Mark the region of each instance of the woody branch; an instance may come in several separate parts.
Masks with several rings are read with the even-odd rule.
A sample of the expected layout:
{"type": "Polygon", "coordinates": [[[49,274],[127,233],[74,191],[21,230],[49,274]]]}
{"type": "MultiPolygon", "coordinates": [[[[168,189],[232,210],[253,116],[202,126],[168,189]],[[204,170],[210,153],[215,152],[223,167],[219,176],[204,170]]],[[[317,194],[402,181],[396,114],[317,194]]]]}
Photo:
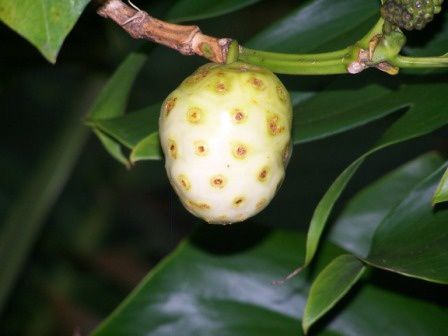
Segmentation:
{"type": "Polygon", "coordinates": [[[145,11],[138,10],[124,3],[120,0],[105,0],[97,11],[98,14],[105,18],[111,19],[134,38],[139,39],[146,39],[166,46],[176,50],[185,55],[198,55],[206,58],[216,63],[225,63],[232,39],[226,38],[220,39],[203,34],[198,26],[188,26],[169,23],[155,18],[145,11]]]}

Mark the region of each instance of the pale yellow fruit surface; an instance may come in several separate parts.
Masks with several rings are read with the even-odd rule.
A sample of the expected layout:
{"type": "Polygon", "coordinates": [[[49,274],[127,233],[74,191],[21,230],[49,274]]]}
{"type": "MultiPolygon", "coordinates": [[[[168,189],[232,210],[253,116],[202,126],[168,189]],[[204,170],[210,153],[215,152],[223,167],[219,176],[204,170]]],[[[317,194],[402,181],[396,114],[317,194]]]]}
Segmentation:
{"type": "Polygon", "coordinates": [[[169,180],[186,209],[195,215],[212,224],[228,224],[242,221],[256,214],[266,207],[275,195],[284,178],[286,165],[291,154],[291,137],[292,109],[289,94],[279,79],[271,71],[261,68],[237,62],[228,65],[208,64],[201,67],[168,96],[162,106],[159,123],[159,131],[162,147],[165,157],[165,166],[169,180]]]}

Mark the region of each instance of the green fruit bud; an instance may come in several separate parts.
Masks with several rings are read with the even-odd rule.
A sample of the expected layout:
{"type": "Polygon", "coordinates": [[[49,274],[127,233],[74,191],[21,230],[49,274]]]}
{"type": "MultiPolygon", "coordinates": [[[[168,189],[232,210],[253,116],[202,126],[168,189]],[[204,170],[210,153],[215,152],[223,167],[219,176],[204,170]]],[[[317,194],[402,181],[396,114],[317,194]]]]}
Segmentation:
{"type": "Polygon", "coordinates": [[[207,64],[185,79],[182,84],[167,97],[162,107],[159,122],[159,132],[163,151],[165,155],[167,176],[184,206],[192,213],[210,223],[219,224],[228,224],[245,220],[262,210],[272,200],[284,178],[285,169],[291,153],[291,135],[292,109],[289,94],[278,78],[269,70],[237,62],[228,65],[207,64]]]}

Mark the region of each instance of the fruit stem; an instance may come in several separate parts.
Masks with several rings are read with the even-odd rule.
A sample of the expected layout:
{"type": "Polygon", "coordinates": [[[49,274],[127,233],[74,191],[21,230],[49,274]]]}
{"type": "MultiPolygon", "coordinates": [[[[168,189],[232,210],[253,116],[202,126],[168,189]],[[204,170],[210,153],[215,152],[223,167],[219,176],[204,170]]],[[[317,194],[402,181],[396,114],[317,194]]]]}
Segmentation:
{"type": "Polygon", "coordinates": [[[379,35],[382,34],[384,25],[385,22],[383,18],[380,18],[367,34],[356,43],[358,46],[364,49],[368,49],[371,42],[374,37],[379,35]]]}
{"type": "Polygon", "coordinates": [[[381,33],[384,25],[384,21],[381,17],[378,21],[366,35],[355,44],[346,48],[330,52],[311,54],[291,54],[270,52],[251,49],[241,46],[239,48],[238,60],[256,65],[265,67],[276,73],[295,75],[325,75],[351,73],[350,65],[358,60],[359,51],[362,49],[368,49],[373,38],[381,33]]]}
{"type": "Polygon", "coordinates": [[[240,46],[239,51],[238,60],[244,62],[264,67],[269,69],[274,72],[282,74],[301,75],[315,75],[338,74],[347,73],[347,67],[352,61],[353,47],[350,47],[332,52],[313,54],[289,54],[260,51],[247,48],[240,46]]]}
{"type": "Polygon", "coordinates": [[[395,66],[402,68],[439,68],[448,67],[448,55],[441,56],[437,57],[410,57],[399,55],[389,61],[389,63],[395,66]]]}
{"type": "Polygon", "coordinates": [[[312,54],[298,54],[278,53],[251,49],[241,46],[239,48],[239,54],[244,57],[257,56],[270,59],[287,60],[295,61],[296,60],[328,60],[338,58],[347,54],[351,51],[350,47],[335,51],[322,53],[312,54]]]}

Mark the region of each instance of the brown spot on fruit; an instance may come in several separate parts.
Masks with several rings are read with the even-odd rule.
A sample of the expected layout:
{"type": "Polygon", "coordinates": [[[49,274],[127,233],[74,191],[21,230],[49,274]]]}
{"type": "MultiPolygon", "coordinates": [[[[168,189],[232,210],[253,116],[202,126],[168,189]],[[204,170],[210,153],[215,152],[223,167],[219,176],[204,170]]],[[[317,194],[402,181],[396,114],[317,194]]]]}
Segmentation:
{"type": "Polygon", "coordinates": [[[225,176],[221,175],[215,175],[217,176],[213,176],[210,180],[210,183],[212,187],[220,189],[224,188],[226,184],[226,180],[225,176]]]}
{"type": "Polygon", "coordinates": [[[202,202],[197,202],[192,200],[188,200],[187,202],[190,207],[195,209],[206,210],[210,209],[212,207],[206,203],[202,202]]]}
{"type": "Polygon", "coordinates": [[[179,184],[184,190],[189,191],[191,188],[191,184],[188,179],[185,175],[182,174],[178,176],[177,180],[179,184]]]}
{"type": "Polygon", "coordinates": [[[207,146],[205,142],[203,141],[197,141],[194,143],[195,149],[195,154],[199,156],[204,156],[206,155],[208,150],[207,151],[207,146]]]}
{"type": "Polygon", "coordinates": [[[233,119],[235,123],[242,123],[247,119],[247,115],[240,109],[239,108],[235,108],[232,112],[233,119]]]}
{"type": "Polygon", "coordinates": [[[234,199],[232,203],[234,207],[239,207],[243,204],[245,200],[244,197],[240,196],[234,199]]]}
{"type": "Polygon", "coordinates": [[[245,159],[247,155],[248,151],[247,145],[239,143],[238,144],[234,145],[233,152],[233,156],[238,159],[245,159]]]}
{"type": "Polygon", "coordinates": [[[173,159],[177,159],[177,145],[175,141],[171,139],[169,139],[168,142],[168,150],[169,154],[173,159]]]}
{"type": "Polygon", "coordinates": [[[204,78],[208,75],[210,71],[210,67],[203,67],[199,69],[196,74],[199,77],[204,78]]]}
{"type": "Polygon", "coordinates": [[[255,89],[259,90],[263,90],[265,89],[265,85],[263,81],[260,79],[255,77],[251,77],[249,80],[249,82],[255,89]]]}
{"type": "Polygon", "coordinates": [[[187,114],[187,119],[190,123],[197,124],[201,122],[202,116],[202,110],[198,107],[192,107],[188,109],[187,114]]]}
{"type": "Polygon", "coordinates": [[[215,91],[219,93],[226,93],[228,91],[228,87],[227,86],[224,82],[220,81],[216,83],[215,87],[215,91]]]}
{"type": "Polygon", "coordinates": [[[192,75],[185,80],[184,83],[187,85],[193,85],[199,82],[209,74],[211,66],[205,65],[199,69],[192,75]]]}
{"type": "Polygon", "coordinates": [[[268,199],[264,198],[262,199],[256,203],[256,209],[259,210],[263,209],[267,204],[267,200],[268,199]]]}
{"type": "Polygon", "coordinates": [[[267,166],[262,168],[258,175],[258,180],[261,182],[265,182],[267,180],[269,173],[269,166],[268,168],[267,166]]]}
{"type": "Polygon", "coordinates": [[[269,134],[275,136],[281,134],[285,129],[285,127],[280,125],[280,117],[277,115],[275,114],[267,118],[267,125],[269,134]]]}
{"type": "Polygon", "coordinates": [[[164,113],[165,117],[168,117],[169,114],[175,106],[177,99],[177,97],[171,97],[167,99],[164,104],[164,113]]]}

